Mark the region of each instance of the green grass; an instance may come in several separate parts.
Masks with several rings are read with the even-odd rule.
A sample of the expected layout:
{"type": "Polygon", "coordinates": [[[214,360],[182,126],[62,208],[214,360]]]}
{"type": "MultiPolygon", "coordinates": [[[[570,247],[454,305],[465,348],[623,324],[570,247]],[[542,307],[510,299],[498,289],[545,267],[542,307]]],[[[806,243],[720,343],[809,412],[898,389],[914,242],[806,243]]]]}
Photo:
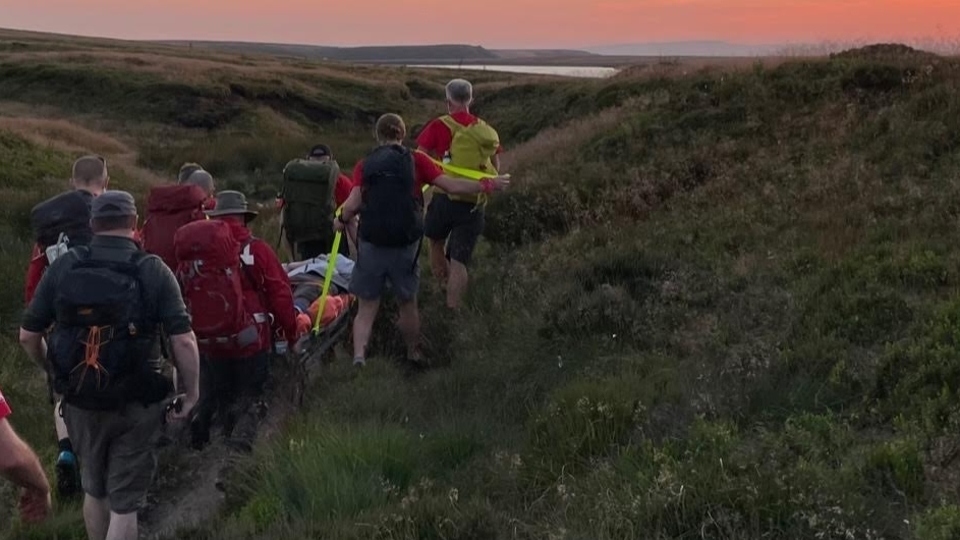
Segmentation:
{"type": "MultiPolygon", "coordinates": [[[[499,80],[478,87],[478,111],[502,131],[516,187],[490,201],[486,239],[479,245],[467,312],[456,321],[443,313],[441,296],[424,265],[423,325],[438,367],[409,378],[389,361],[398,340],[388,321],[380,322],[379,355],[360,375],[346,362],[333,364],[310,389],[302,412],[274,440],[264,440],[230,483],[225,513],[180,538],[578,539],[683,538],[951,538],[958,529],[957,465],[952,457],[960,424],[958,252],[955,248],[960,152],[960,64],[953,60],[884,47],[743,70],[704,69],[687,74],[627,75],[604,81],[499,80]]],[[[319,138],[335,137],[347,169],[369,143],[368,113],[397,109],[414,126],[438,110],[432,98],[446,74],[264,63],[254,74],[217,56],[191,55],[189,62],[216,62],[217,70],[190,70],[185,86],[226,89],[228,80],[243,79],[244,94],[227,99],[241,112],[211,127],[180,126],[161,98],[148,110],[114,95],[132,119],[126,125],[63,88],[67,66],[53,63],[51,82],[36,82],[50,115],[103,128],[137,155],[120,164],[119,179],[135,187],[143,171],[170,177],[181,161],[200,160],[228,184],[269,200],[281,164],[319,138]],[[303,103],[327,104],[337,118],[310,118],[303,103]],[[337,68],[341,83],[318,83],[337,68]]],[[[75,152],[57,137],[45,144],[21,131],[0,137],[0,148],[17,166],[0,174],[10,208],[2,223],[9,263],[1,268],[9,283],[20,283],[25,249],[21,206],[56,188],[75,152]]],[[[0,372],[0,383],[18,411],[15,421],[50,464],[53,440],[41,377],[11,346],[0,372]]],[[[166,75],[132,62],[126,84],[162,94],[166,75]]],[[[55,538],[53,529],[76,530],[80,517],[71,509],[33,537],[55,538]]],[[[105,77],[113,57],[91,46],[91,69],[105,77]]],[[[265,210],[257,232],[272,242],[276,218],[265,210]]],[[[20,287],[12,287],[4,305],[18,306],[20,287]]]]}

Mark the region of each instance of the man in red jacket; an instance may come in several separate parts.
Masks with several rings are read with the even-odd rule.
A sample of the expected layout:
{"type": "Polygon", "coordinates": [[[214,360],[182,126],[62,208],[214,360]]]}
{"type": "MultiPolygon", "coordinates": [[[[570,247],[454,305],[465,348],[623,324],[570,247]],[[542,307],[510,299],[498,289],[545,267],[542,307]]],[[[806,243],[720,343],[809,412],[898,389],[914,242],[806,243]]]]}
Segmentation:
{"type": "Polygon", "coordinates": [[[196,220],[205,219],[204,210],[209,210],[213,208],[215,185],[212,175],[202,169],[194,172],[175,185],[161,185],[152,187],[148,193],[146,217],[140,235],[143,247],[146,252],[159,256],[174,271],[176,264],[174,253],[173,239],[177,229],[181,226],[196,220]]]}
{"type": "Polygon", "coordinates": [[[244,246],[241,255],[244,285],[245,307],[249,313],[268,313],[273,322],[267,321],[259,326],[259,341],[240,350],[230,358],[216,357],[205,355],[201,362],[201,402],[191,427],[193,447],[199,449],[209,442],[211,422],[215,411],[223,422],[223,429],[228,444],[240,450],[247,451],[251,449],[259,422],[265,412],[263,392],[269,377],[269,362],[275,327],[293,346],[294,352],[299,354],[297,321],[292,291],[288,276],[274,252],[266,242],[253,236],[246,225],[257,216],[257,212],[249,210],[245,196],[241,192],[227,190],[216,194],[216,209],[206,212],[211,219],[219,219],[229,224],[237,242],[244,246]]]}
{"type": "MultiPolygon", "coordinates": [[[[180,170],[177,184],[153,186],[148,193],[146,217],[137,239],[146,252],[160,257],[171,270],[176,271],[176,260],[174,250],[174,236],[178,228],[193,221],[205,219],[204,210],[213,209],[215,186],[215,182],[211,174],[195,163],[185,163],[180,170]]],[[[164,357],[169,359],[169,349],[165,333],[161,332],[151,356],[151,364],[156,371],[161,371],[164,357]]],[[[179,388],[179,378],[174,367],[173,378],[175,388],[179,388]]]]}

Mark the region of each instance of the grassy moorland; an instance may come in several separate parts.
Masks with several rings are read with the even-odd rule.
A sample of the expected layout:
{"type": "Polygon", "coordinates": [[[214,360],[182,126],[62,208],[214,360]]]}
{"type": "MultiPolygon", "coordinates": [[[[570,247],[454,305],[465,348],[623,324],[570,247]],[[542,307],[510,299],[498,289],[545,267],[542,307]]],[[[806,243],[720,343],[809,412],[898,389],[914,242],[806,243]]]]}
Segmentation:
{"type": "MultiPolygon", "coordinates": [[[[334,363],[309,389],[304,409],[229,479],[223,511],[205,524],[182,529],[178,538],[579,539],[682,538],[953,538],[960,534],[960,435],[960,337],[960,252],[955,247],[960,191],[960,61],[891,46],[852,50],[828,59],[794,60],[744,69],[651,66],[604,80],[491,79],[479,87],[477,109],[500,128],[517,188],[492,200],[467,312],[453,321],[439,310],[440,299],[425,269],[424,312],[437,369],[411,379],[385,358],[358,374],[345,362],[334,363]]],[[[218,173],[254,191],[270,182],[276,166],[321,132],[343,137],[351,159],[360,154],[370,113],[392,109],[422,120],[436,108],[433,98],[447,73],[388,71],[293,65],[189,53],[178,57],[61,42],[87,51],[5,53],[0,59],[0,98],[21,102],[3,108],[3,150],[15,157],[1,184],[9,201],[25,201],[37,178],[57,178],[73,154],[64,131],[17,128],[7,111],[26,111],[114,137],[132,190],[149,175],[167,176],[186,158],[219,164],[218,173]],[[86,73],[124,73],[87,88],[109,88],[108,109],[60,78],[80,64],[61,55],[91,56],[86,73]],[[247,77],[296,97],[264,102],[258,93],[219,100],[224,88],[247,77]],[[324,81],[304,90],[300,70],[362,80],[368,86],[328,97],[324,81]],[[337,119],[303,117],[300,100],[336,103],[337,119]],[[277,126],[301,126],[304,140],[250,135],[287,133],[277,126]],[[263,155],[261,180],[251,180],[249,154],[263,155]],[[213,127],[183,124],[208,113],[219,119],[213,127]],[[32,84],[30,93],[7,81],[11,72],[32,84]],[[40,64],[53,76],[30,76],[40,64]],[[240,110],[222,117],[226,102],[240,110]],[[146,107],[132,96],[151,95],[146,107]]],[[[19,412],[14,420],[50,461],[52,450],[41,380],[11,348],[0,381],[19,412]]],[[[68,511],[40,530],[15,529],[16,538],[77,538],[78,514],[68,511]]],[[[11,261],[24,252],[22,215],[12,212],[5,221],[11,261]]],[[[12,262],[4,267],[9,283],[19,283],[21,269],[12,262]]],[[[91,137],[77,137],[75,145],[107,144],[91,137]]],[[[18,288],[4,299],[15,313],[18,288]]]]}
{"type": "MultiPolygon", "coordinates": [[[[15,409],[15,424],[50,466],[56,450],[44,378],[38,369],[27,362],[14,343],[22,305],[22,280],[30,252],[29,210],[39,201],[66,188],[73,159],[91,151],[107,157],[113,189],[128,189],[142,199],[148,185],[171,180],[182,162],[198,161],[217,176],[220,189],[242,189],[257,200],[270,203],[278,185],[283,164],[321,140],[331,145],[346,170],[372,145],[372,122],[385,111],[401,111],[413,127],[424,122],[442,107],[443,85],[448,74],[401,68],[369,68],[267,57],[194,52],[187,48],[0,30],[0,161],[5,165],[0,172],[0,247],[5,255],[0,276],[8,285],[0,294],[0,321],[7,337],[0,339],[0,386],[15,409]]],[[[67,505],[48,528],[34,532],[41,537],[60,537],[78,529],[78,510],[67,505]]],[[[9,485],[0,485],[0,538],[6,533],[13,508],[9,485]]],[[[278,230],[269,207],[264,211],[262,233],[274,241],[278,230]]],[[[480,87],[509,77],[496,74],[481,74],[480,87]]]]}

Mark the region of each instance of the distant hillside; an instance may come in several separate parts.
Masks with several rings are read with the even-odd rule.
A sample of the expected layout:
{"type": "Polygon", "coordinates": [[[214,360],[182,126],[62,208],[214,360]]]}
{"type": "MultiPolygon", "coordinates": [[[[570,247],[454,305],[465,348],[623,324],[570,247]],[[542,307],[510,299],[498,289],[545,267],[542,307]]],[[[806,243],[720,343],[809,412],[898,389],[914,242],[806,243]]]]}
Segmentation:
{"type": "Polygon", "coordinates": [[[596,54],[582,50],[566,49],[493,49],[490,51],[503,59],[522,59],[568,57],[591,56],[597,56],[596,54]]]}
{"type": "Polygon", "coordinates": [[[245,42],[189,41],[162,41],[158,43],[213,49],[236,53],[248,53],[306,57],[353,62],[400,62],[445,61],[454,62],[466,59],[477,60],[494,60],[500,58],[497,54],[482,47],[458,44],[425,45],[421,46],[380,46],[338,47],[307,45],[245,42]]]}
{"type": "Polygon", "coordinates": [[[585,48],[587,52],[603,55],[642,56],[701,56],[720,57],[743,56],[758,56],[774,54],[781,47],[773,45],[752,45],[733,43],[722,41],[681,41],[677,42],[659,42],[624,44],[609,45],[585,48]]]}

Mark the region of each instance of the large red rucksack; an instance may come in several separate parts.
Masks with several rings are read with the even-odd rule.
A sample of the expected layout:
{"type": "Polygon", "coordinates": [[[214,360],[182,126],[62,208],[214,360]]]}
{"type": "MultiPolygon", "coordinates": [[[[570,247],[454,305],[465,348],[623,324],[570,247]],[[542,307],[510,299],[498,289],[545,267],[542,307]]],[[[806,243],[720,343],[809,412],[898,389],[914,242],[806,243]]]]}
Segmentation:
{"type": "Polygon", "coordinates": [[[184,300],[192,319],[192,324],[201,351],[213,356],[224,357],[239,354],[260,341],[260,325],[268,322],[264,315],[250,313],[244,301],[244,280],[249,278],[244,274],[248,271],[241,259],[241,253],[249,247],[249,243],[242,244],[236,240],[228,223],[218,220],[195,221],[183,226],[176,231],[174,239],[177,276],[181,286],[184,300]]]}
{"type": "Polygon", "coordinates": [[[141,232],[144,251],[157,255],[172,269],[176,269],[176,258],[174,244],[174,233],[182,226],[192,222],[205,219],[203,211],[207,195],[198,185],[179,185],[159,186],[151,189],[148,195],[146,219],[141,232]]]}

